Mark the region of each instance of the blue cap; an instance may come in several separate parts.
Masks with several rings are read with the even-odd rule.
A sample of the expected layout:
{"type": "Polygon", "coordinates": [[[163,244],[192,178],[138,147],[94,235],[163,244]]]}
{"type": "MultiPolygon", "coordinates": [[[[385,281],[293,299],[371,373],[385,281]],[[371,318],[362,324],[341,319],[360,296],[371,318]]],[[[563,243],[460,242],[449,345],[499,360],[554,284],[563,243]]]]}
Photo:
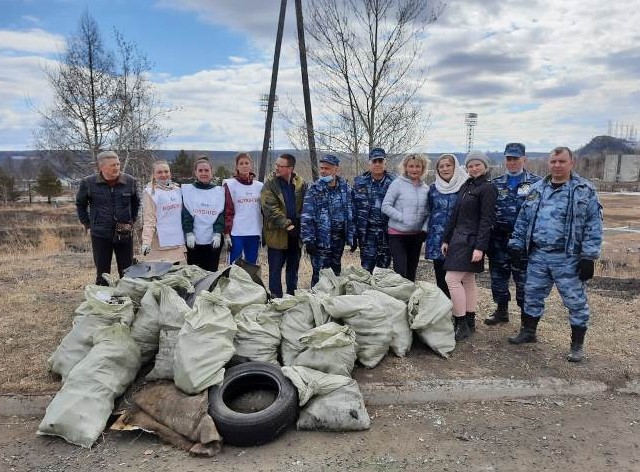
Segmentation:
{"type": "Polygon", "coordinates": [[[377,148],[372,148],[369,153],[369,160],[378,159],[385,159],[386,157],[386,153],[384,149],[379,147],[375,147],[377,148]]]}
{"type": "Polygon", "coordinates": [[[330,164],[330,165],[339,166],[340,161],[338,157],[334,155],[329,154],[325,154],[320,160],[321,164],[323,162],[330,164]]]}
{"type": "Polygon", "coordinates": [[[520,158],[525,156],[525,145],[521,143],[508,143],[505,148],[504,157],[516,157],[520,158]]]}

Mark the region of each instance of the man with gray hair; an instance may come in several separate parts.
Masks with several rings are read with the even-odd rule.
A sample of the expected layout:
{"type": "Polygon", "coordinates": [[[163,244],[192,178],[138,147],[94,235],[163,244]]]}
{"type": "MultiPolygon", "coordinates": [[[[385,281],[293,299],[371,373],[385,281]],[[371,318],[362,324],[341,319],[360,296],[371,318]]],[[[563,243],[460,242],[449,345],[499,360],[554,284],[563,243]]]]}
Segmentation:
{"type": "Polygon", "coordinates": [[[79,220],[91,236],[93,257],[96,270],[96,285],[107,285],[107,281],[102,277],[103,273],[109,274],[111,270],[112,255],[115,253],[118,272],[121,278],[125,269],[133,264],[133,225],[137,218],[140,204],[136,181],[132,176],[121,172],[119,156],[114,151],[103,151],[97,155],[98,172],[83,179],[76,196],[76,206],[79,220]]]}

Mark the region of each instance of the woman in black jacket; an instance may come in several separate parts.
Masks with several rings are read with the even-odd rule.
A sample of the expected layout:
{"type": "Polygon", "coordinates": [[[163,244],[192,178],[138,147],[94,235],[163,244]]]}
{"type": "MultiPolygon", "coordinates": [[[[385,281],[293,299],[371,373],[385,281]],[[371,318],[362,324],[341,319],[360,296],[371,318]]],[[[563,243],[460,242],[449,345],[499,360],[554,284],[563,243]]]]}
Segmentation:
{"type": "Polygon", "coordinates": [[[470,177],[462,186],[451,219],[443,237],[442,252],[445,257],[444,268],[447,272],[445,278],[452,298],[455,329],[455,340],[460,341],[470,336],[475,329],[475,318],[478,296],[475,274],[484,271],[484,255],[489,245],[490,231],[494,220],[497,191],[494,185],[490,183],[487,175],[489,163],[488,157],[480,151],[472,151],[466,156],[464,164],[470,177]]]}

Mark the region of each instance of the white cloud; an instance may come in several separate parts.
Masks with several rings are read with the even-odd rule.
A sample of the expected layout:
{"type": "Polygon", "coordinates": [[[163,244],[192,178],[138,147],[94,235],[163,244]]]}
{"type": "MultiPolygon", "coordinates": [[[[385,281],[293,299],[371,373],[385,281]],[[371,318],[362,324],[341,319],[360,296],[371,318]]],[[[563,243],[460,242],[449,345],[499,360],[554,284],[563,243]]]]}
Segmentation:
{"type": "MultiPolygon", "coordinates": [[[[262,144],[264,129],[264,114],[260,108],[260,96],[268,91],[272,65],[266,62],[238,64],[232,67],[204,71],[188,76],[177,77],[158,84],[158,88],[166,104],[177,109],[166,124],[172,129],[171,143],[164,147],[184,149],[215,149],[236,150],[259,149],[262,144]]],[[[301,87],[299,83],[299,69],[292,67],[281,67],[278,82],[278,93],[282,101],[288,95],[301,97],[301,87]]],[[[283,132],[274,132],[277,146],[288,147],[283,132]]]]}
{"type": "MultiPolygon", "coordinates": [[[[502,150],[505,142],[515,140],[526,142],[528,151],[546,151],[557,145],[576,147],[605,132],[608,119],[639,125],[640,81],[640,30],[633,25],[640,24],[640,11],[623,2],[603,2],[599,0],[458,0],[448,4],[442,17],[428,28],[420,65],[429,68],[429,80],[420,97],[426,104],[431,117],[430,131],[422,149],[430,152],[462,150],[464,141],[464,113],[477,112],[476,144],[479,149],[502,150]]],[[[167,124],[174,131],[163,147],[193,149],[254,149],[261,146],[265,114],[259,110],[259,97],[269,89],[274,40],[280,1],[243,0],[157,0],[157,6],[196,13],[199,20],[242,32],[264,55],[259,60],[229,55],[230,65],[185,76],[152,75],[164,102],[178,109],[167,124]]],[[[0,29],[0,99],[4,105],[0,115],[0,127],[32,127],[36,120],[28,111],[15,112],[27,93],[42,103],[47,89],[36,56],[46,56],[62,48],[63,38],[38,29],[19,32],[0,29]],[[28,57],[10,57],[30,53],[28,57]]],[[[294,27],[295,19],[293,2],[289,2],[278,84],[280,105],[285,108],[289,99],[300,104],[301,88],[294,27]]],[[[278,122],[276,128],[276,146],[289,147],[278,122]]],[[[312,96],[315,117],[320,115],[322,105],[312,96]]]]}
{"type": "Polygon", "coordinates": [[[36,25],[40,25],[42,23],[40,19],[40,18],[30,15],[25,15],[21,18],[26,22],[31,23],[36,25]]]}
{"type": "Polygon", "coordinates": [[[0,51],[9,51],[45,54],[57,53],[63,50],[65,39],[59,35],[53,34],[41,29],[33,29],[24,31],[6,30],[0,30],[0,51]]]}
{"type": "Polygon", "coordinates": [[[233,56],[229,56],[229,61],[233,64],[243,64],[248,62],[248,59],[243,57],[233,56]]]}

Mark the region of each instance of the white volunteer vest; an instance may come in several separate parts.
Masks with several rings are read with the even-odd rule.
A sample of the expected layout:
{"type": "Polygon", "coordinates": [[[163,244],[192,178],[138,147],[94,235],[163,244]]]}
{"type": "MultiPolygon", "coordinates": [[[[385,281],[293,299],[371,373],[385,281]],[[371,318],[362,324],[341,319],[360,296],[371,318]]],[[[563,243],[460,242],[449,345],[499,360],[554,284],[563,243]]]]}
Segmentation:
{"type": "Polygon", "coordinates": [[[217,186],[210,189],[199,189],[190,184],[184,184],[182,188],[183,203],[185,207],[194,218],[194,232],[196,243],[200,245],[211,244],[213,240],[213,226],[219,215],[224,209],[224,191],[222,186],[217,186]]]}
{"type": "Polygon", "coordinates": [[[260,194],[264,183],[255,180],[249,185],[243,184],[234,178],[224,180],[227,186],[234,206],[234,216],[231,235],[236,236],[250,236],[261,235],[262,231],[262,220],[260,194]]]}
{"type": "Polygon", "coordinates": [[[156,187],[153,193],[151,187],[147,186],[145,190],[154,202],[156,209],[156,232],[160,247],[167,247],[180,245],[184,245],[184,235],[182,229],[181,217],[182,205],[182,198],[181,189],[178,187],[168,190],[163,190],[156,187]]]}

